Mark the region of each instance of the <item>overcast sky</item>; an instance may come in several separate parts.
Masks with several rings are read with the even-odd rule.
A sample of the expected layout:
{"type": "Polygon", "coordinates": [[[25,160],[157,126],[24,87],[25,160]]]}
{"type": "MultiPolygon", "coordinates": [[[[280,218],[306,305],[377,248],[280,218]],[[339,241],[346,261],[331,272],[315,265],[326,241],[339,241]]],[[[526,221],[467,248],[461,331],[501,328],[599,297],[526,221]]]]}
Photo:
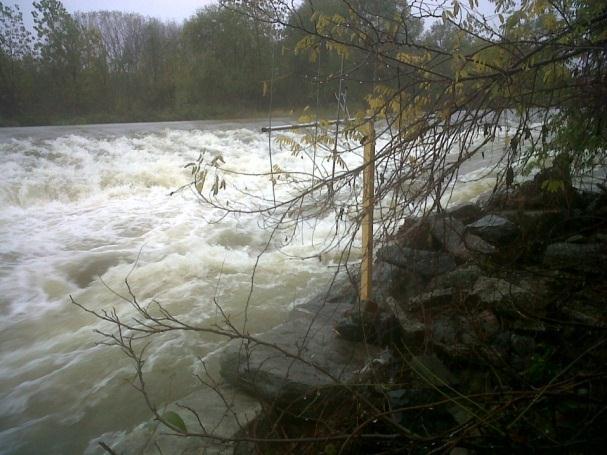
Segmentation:
{"type": "MultiPolygon", "coordinates": [[[[62,0],[63,4],[70,13],[78,11],[117,10],[127,12],[134,12],[168,21],[172,20],[177,22],[181,22],[190,17],[200,8],[209,5],[218,3],[218,0],[62,0]]],[[[29,27],[33,29],[33,22],[31,14],[32,8],[32,0],[5,0],[2,2],[6,5],[17,4],[24,14],[24,21],[29,27]]],[[[489,16],[494,12],[488,0],[480,0],[479,5],[479,10],[483,13],[489,16]]]]}
{"type": "MultiPolygon", "coordinates": [[[[194,14],[196,10],[207,5],[217,3],[217,0],[62,0],[63,5],[71,13],[78,11],[113,10],[117,10],[127,12],[135,12],[146,16],[150,16],[166,20],[172,20],[180,22],[188,18],[194,14]]],[[[7,0],[2,3],[9,5],[17,4],[24,14],[24,19],[27,24],[32,24],[32,0],[7,0]]]]}

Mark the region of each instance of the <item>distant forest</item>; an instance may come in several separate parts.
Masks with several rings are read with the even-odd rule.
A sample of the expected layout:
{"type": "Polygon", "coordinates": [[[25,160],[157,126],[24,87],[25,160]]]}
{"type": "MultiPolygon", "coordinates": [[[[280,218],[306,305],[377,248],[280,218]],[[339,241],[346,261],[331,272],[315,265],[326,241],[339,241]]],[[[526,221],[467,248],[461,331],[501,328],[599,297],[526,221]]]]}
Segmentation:
{"type": "MultiPolygon", "coordinates": [[[[132,13],[101,11],[70,14],[58,0],[33,1],[34,32],[24,25],[23,14],[18,7],[0,3],[0,125],[177,120],[251,116],[268,112],[271,94],[273,110],[285,112],[306,107],[328,109],[335,107],[338,80],[342,74],[348,89],[348,104],[361,104],[366,82],[377,77],[377,68],[370,63],[342,68],[340,53],[322,46],[312,60],[308,52],[297,52],[305,33],[288,27],[278,29],[228,8],[212,6],[200,10],[181,25],[132,13]]],[[[433,47],[447,48],[452,45],[455,33],[449,24],[435,23],[425,31],[420,19],[411,18],[407,33],[433,47]]],[[[345,7],[343,2],[328,0],[317,4],[324,14],[335,14],[345,7]]],[[[379,2],[387,15],[394,14],[400,2],[379,2]]],[[[296,11],[299,20],[307,14],[305,4],[296,11]]],[[[460,40],[458,46],[465,47],[460,40]]]]}

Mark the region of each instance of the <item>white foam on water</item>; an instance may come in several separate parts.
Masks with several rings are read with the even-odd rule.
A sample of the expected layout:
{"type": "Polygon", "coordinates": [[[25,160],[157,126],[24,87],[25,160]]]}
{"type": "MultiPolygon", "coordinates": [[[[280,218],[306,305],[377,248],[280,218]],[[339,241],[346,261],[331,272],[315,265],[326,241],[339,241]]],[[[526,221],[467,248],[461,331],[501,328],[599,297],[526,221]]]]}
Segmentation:
{"type": "MultiPolygon", "coordinates": [[[[95,311],[115,307],[122,318],[133,317],[133,309],[107,289],[126,295],[125,276],[142,303],[154,298],[174,314],[200,326],[220,321],[212,300],[214,296],[236,320],[242,319],[254,263],[270,236],[253,215],[230,216],[215,224],[220,211],[201,206],[192,191],[186,190],[170,196],[170,192],[190,182],[189,170],[182,167],[205,149],[208,155],[222,154],[229,170],[254,174],[268,172],[267,137],[249,127],[220,131],[159,129],[154,132],[109,136],[67,134],[54,138],[14,139],[0,144],[0,260],[0,427],[0,453],[61,453],[82,451],[87,441],[104,432],[131,428],[149,415],[140,396],[128,384],[134,373],[129,363],[118,351],[94,345],[100,339],[92,330],[108,330],[109,326],[69,304],[68,294],[95,311]]],[[[263,256],[257,271],[256,286],[251,303],[250,331],[264,330],[284,320],[291,302],[309,295],[327,280],[324,266],[317,262],[292,259],[275,245],[263,256]]],[[[197,385],[191,371],[198,358],[215,349],[222,340],[171,332],[159,338],[147,351],[146,375],[159,403],[169,402],[189,393],[197,385]]],[[[219,197],[253,205],[254,197],[272,198],[270,179],[226,174],[227,188],[219,197]]],[[[285,168],[302,165],[299,160],[275,146],[275,161],[285,168]]],[[[317,250],[308,244],[288,246],[287,254],[306,256],[317,250]]],[[[280,198],[287,187],[277,186],[280,198]]],[[[321,220],[318,232],[328,231],[321,220]]]]}

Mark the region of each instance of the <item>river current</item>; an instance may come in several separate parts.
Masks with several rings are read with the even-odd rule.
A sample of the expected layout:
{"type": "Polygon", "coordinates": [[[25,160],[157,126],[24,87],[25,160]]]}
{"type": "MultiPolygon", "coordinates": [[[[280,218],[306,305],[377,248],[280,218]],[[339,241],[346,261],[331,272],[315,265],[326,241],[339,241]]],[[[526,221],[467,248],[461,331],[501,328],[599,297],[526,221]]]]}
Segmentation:
{"type": "MultiPolygon", "coordinates": [[[[125,277],[141,302],[154,298],[175,315],[198,325],[212,324],[218,317],[215,299],[236,319],[241,315],[250,287],[253,268],[270,235],[257,216],[244,214],[221,217],[221,211],[202,204],[191,189],[170,193],[191,181],[190,170],[183,167],[202,153],[221,155],[228,170],[260,175],[269,171],[267,135],[260,133],[261,122],[183,122],[168,123],[0,129],[0,454],[59,454],[82,453],[89,441],[102,434],[131,428],[151,417],[142,398],[129,384],[133,377],[132,364],[117,350],[96,344],[102,339],[93,330],[107,330],[109,326],[71,304],[69,296],[95,311],[115,307],[123,317],[132,316],[132,309],[114,293],[125,293],[125,277]]],[[[317,255],[325,239],[331,239],[336,222],[332,214],[284,245],[276,240],[259,261],[251,303],[248,328],[252,333],[266,330],[282,322],[290,309],[329,283],[334,258],[330,254],[310,261],[299,258],[317,255]]],[[[172,333],[161,336],[148,349],[145,372],[157,403],[170,403],[198,388],[194,375],[200,370],[200,360],[220,347],[225,340],[199,335],[172,333]]],[[[226,189],[219,196],[253,206],[260,199],[272,199],[269,177],[231,174],[226,180],[226,189]]],[[[467,200],[492,187],[493,179],[482,176],[478,165],[468,174],[472,183],[461,185],[453,200],[467,200]]],[[[283,169],[304,170],[305,161],[276,145],[273,149],[273,161],[283,169]]]]}

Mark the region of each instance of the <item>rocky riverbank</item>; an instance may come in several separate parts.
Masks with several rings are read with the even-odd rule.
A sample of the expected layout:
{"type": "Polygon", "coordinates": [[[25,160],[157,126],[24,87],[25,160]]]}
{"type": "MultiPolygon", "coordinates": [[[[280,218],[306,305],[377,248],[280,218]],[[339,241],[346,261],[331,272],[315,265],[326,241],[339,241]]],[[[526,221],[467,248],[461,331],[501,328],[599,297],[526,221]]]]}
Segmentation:
{"type": "Polygon", "coordinates": [[[227,382],[258,397],[264,405],[264,415],[248,427],[249,434],[257,438],[309,438],[277,446],[268,442],[246,447],[246,452],[266,453],[284,451],[319,453],[371,453],[400,450],[423,453],[440,448],[439,452],[476,453],[491,451],[563,450],[577,452],[598,449],[604,441],[607,364],[607,287],[607,193],[581,193],[568,184],[552,194],[545,191],[549,171],[516,188],[481,198],[476,202],[406,222],[391,242],[378,249],[374,273],[374,302],[356,305],[356,283],[341,283],[327,296],[322,295],[294,311],[291,321],[262,336],[262,345],[234,346],[222,356],[222,373],[227,382]]]}

